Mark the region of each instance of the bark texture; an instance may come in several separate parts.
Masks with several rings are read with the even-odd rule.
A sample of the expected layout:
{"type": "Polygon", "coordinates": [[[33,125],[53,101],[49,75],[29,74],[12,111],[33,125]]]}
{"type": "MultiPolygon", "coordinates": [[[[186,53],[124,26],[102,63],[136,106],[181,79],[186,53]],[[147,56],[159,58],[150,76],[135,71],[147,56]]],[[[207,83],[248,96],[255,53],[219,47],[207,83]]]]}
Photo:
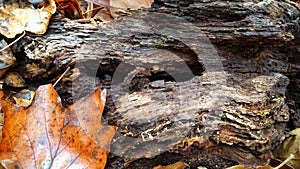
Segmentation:
{"type": "Polygon", "coordinates": [[[300,62],[298,57],[300,53],[299,44],[299,6],[293,2],[268,0],[260,1],[209,1],[191,0],[187,1],[171,0],[157,0],[149,10],[136,12],[130,16],[124,17],[110,23],[96,26],[86,21],[70,21],[53,18],[47,34],[39,37],[28,35],[14,47],[14,52],[20,56],[27,56],[18,63],[25,68],[20,72],[25,79],[47,79],[55,79],[67,66],[71,66],[72,70],[57,87],[67,103],[82,96],[93,90],[96,85],[109,89],[105,118],[109,123],[118,126],[118,132],[111,147],[112,156],[107,168],[119,168],[124,165],[128,168],[151,168],[159,164],[163,165],[181,160],[185,160],[193,169],[201,165],[210,168],[222,168],[238,163],[252,167],[266,164],[270,158],[272,149],[285,138],[285,125],[288,124],[292,127],[299,127],[299,119],[300,62]]]}

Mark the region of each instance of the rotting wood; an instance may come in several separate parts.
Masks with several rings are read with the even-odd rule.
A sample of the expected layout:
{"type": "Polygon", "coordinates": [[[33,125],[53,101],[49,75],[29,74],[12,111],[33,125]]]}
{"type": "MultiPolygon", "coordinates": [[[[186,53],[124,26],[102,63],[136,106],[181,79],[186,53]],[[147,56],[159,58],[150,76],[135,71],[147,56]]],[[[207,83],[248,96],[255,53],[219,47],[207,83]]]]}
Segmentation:
{"type": "Polygon", "coordinates": [[[159,16],[164,14],[150,14],[142,12],[118,20],[100,27],[94,26],[87,22],[53,20],[46,35],[40,37],[26,36],[25,40],[19,42],[19,47],[24,50],[28,58],[23,76],[28,79],[52,77],[67,65],[72,65],[81,69],[81,75],[87,74],[73,81],[73,97],[78,93],[87,93],[91,91],[96,74],[111,87],[110,100],[107,105],[106,121],[119,127],[118,132],[111,149],[112,153],[131,160],[137,158],[143,158],[126,164],[128,168],[152,168],[158,158],[167,158],[166,153],[174,153],[193,167],[204,164],[211,168],[221,168],[236,162],[249,166],[263,165],[270,158],[270,152],[284,137],[284,127],[289,119],[289,111],[285,99],[285,92],[289,80],[284,74],[297,80],[297,73],[300,69],[299,60],[292,61],[299,52],[295,38],[298,25],[299,8],[294,3],[286,1],[219,2],[215,1],[206,2],[190,1],[186,4],[180,1],[172,1],[155,1],[160,5],[151,10],[158,12],[172,13],[194,22],[183,25],[180,19],[173,18],[171,21],[159,16]],[[167,68],[175,68],[177,74],[191,74],[187,69],[173,67],[184,62],[191,69],[192,75],[180,80],[170,78],[167,68]],[[116,86],[111,86],[111,80],[118,66],[123,64],[122,75],[127,76],[127,82],[121,83],[124,77],[115,81],[116,86]],[[206,36],[210,38],[218,51],[212,47],[206,36]],[[176,8],[172,8],[172,3],[179,3],[176,8]],[[156,18],[157,25],[151,17],[156,18]],[[292,50],[289,55],[284,52],[292,50]],[[169,58],[175,57],[171,62],[169,58]],[[220,60],[215,58],[220,55],[220,60]]]}

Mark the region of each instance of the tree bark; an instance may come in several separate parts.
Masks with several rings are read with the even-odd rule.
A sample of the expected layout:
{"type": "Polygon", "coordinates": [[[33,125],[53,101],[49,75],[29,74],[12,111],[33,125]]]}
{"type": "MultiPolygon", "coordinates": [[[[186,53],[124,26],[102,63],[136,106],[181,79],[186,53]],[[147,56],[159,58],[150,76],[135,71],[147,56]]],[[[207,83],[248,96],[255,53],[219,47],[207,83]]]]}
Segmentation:
{"type": "MultiPolygon", "coordinates": [[[[19,65],[25,67],[19,72],[27,79],[55,79],[67,66],[71,66],[72,70],[57,87],[66,102],[77,99],[91,91],[97,86],[109,89],[106,111],[104,120],[118,127],[118,131],[111,146],[112,159],[106,168],[117,168],[124,162],[127,168],[151,168],[156,165],[184,160],[193,168],[202,165],[211,168],[223,168],[237,163],[252,167],[266,164],[271,156],[271,150],[285,139],[285,125],[289,122],[289,118],[295,119],[299,118],[300,63],[299,58],[299,6],[289,1],[201,1],[157,0],[148,11],[140,11],[107,24],[96,26],[87,21],[64,21],[57,17],[53,18],[47,34],[42,36],[28,35],[14,47],[14,52],[20,56],[26,54],[26,59],[19,60],[19,65]],[[74,77],[79,71],[81,76],[74,77]],[[114,161],[118,155],[121,159],[114,161]]],[[[294,122],[294,126],[300,125],[294,122]]]]}

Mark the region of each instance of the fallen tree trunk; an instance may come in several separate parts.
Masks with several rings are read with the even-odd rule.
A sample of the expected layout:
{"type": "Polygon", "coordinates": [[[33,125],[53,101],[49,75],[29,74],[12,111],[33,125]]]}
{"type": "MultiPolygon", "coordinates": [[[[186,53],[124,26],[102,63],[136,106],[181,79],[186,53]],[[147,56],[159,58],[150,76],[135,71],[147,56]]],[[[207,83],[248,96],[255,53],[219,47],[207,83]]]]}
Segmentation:
{"type": "MultiPolygon", "coordinates": [[[[40,37],[28,36],[18,43],[15,53],[22,54],[23,50],[27,58],[18,63],[25,68],[19,72],[27,79],[53,79],[68,66],[72,67],[72,74],[65,77],[58,89],[65,99],[77,99],[93,90],[96,85],[110,89],[105,118],[110,123],[119,127],[111,147],[112,155],[120,157],[117,164],[111,161],[106,168],[117,168],[124,162],[127,168],[150,168],[156,165],[183,160],[193,167],[203,165],[212,168],[222,168],[238,163],[252,167],[266,164],[270,158],[271,150],[285,138],[284,130],[290,116],[285,96],[289,78],[293,80],[299,78],[300,65],[296,57],[299,53],[297,36],[299,8],[295,3],[284,1],[221,2],[217,1],[205,2],[195,1],[183,2],[176,0],[156,1],[150,13],[142,11],[98,27],[89,22],[65,21],[54,18],[47,34],[40,37]],[[162,13],[171,13],[180,17],[168,15],[162,13]],[[194,22],[189,23],[181,18],[194,22]],[[80,72],[81,76],[73,77],[80,72]]],[[[297,107],[299,102],[293,94],[294,102],[293,106],[297,107]]],[[[298,117],[295,111],[293,117],[298,117]]]]}

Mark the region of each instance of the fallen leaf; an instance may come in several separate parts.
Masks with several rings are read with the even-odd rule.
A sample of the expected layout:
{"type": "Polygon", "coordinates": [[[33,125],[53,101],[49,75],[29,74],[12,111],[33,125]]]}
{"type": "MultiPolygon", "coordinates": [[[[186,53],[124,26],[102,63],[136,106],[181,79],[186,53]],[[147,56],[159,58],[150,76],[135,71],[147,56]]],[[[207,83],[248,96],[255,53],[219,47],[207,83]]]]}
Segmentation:
{"type": "MultiPolygon", "coordinates": [[[[238,165],[234,166],[227,168],[225,169],[253,169],[251,168],[246,167],[243,165],[238,165]]],[[[267,165],[258,167],[255,169],[273,169],[273,167],[267,164],[267,165]]]]}
{"type": "Polygon", "coordinates": [[[206,167],[202,166],[198,166],[197,169],[208,169],[206,167]]]}
{"type": "Polygon", "coordinates": [[[68,107],[70,114],[76,114],[78,120],[83,131],[88,134],[90,138],[91,138],[98,144],[102,147],[104,147],[108,150],[107,144],[108,146],[111,140],[111,137],[105,137],[111,135],[114,128],[112,126],[108,126],[94,127],[100,124],[101,124],[102,112],[103,112],[106,99],[106,90],[103,90],[101,93],[100,90],[96,90],[92,96],[85,99],[82,99],[78,101],[72,105],[68,107]],[[96,109],[92,109],[90,108],[95,108],[96,109]]]}
{"type": "MultiPolygon", "coordinates": [[[[2,138],[2,131],[4,120],[4,113],[2,112],[0,112],[0,142],[2,138]]],[[[1,107],[1,106],[0,105],[0,107],[1,107]]],[[[0,168],[1,168],[1,167],[0,166],[0,168]]]]}
{"type": "Polygon", "coordinates": [[[119,17],[121,15],[127,15],[127,14],[126,10],[130,9],[135,10],[142,8],[142,7],[147,8],[151,7],[151,4],[155,1],[153,0],[87,0],[85,1],[90,2],[101,6],[105,8],[107,10],[105,11],[101,11],[105,14],[98,16],[98,18],[104,18],[105,23],[106,22],[111,20],[110,19],[105,13],[108,12],[109,12],[112,17],[115,18],[119,17]]]}
{"type": "Polygon", "coordinates": [[[55,3],[54,0],[44,0],[47,1],[47,6],[44,7],[40,9],[36,9],[29,3],[24,2],[26,1],[17,1],[13,2],[14,3],[4,1],[4,7],[0,8],[0,21],[1,19],[0,28],[0,33],[8,38],[13,38],[18,34],[23,33],[21,32],[28,31],[37,34],[43,34],[46,32],[51,16],[55,13],[56,9],[55,3]]]}
{"type": "Polygon", "coordinates": [[[73,19],[82,19],[83,17],[81,9],[79,4],[77,0],[55,0],[55,1],[57,4],[57,11],[65,17],[67,17],[73,19]]]}
{"type": "MultiPolygon", "coordinates": [[[[276,159],[271,159],[271,160],[270,164],[266,164],[265,166],[259,166],[254,169],[295,169],[293,168],[286,164],[290,161],[290,160],[294,158],[294,155],[290,155],[289,157],[285,159],[285,161],[281,162],[283,161],[274,160],[276,159]]],[[[251,169],[251,168],[246,167],[243,165],[238,165],[234,166],[227,168],[225,169],[251,169]]]]}
{"type": "Polygon", "coordinates": [[[153,0],[110,0],[110,7],[116,8],[119,9],[124,9],[124,10],[128,9],[132,9],[134,10],[139,9],[143,7],[146,8],[151,7],[151,4],[155,1],[153,0]]]}
{"type": "Polygon", "coordinates": [[[288,138],[285,141],[273,151],[273,155],[278,159],[283,160],[287,159],[292,153],[294,156],[294,158],[290,160],[287,164],[295,168],[299,168],[300,164],[300,128],[296,128],[298,129],[292,130],[289,134],[292,136],[288,138]]]}
{"type": "MultiPolygon", "coordinates": [[[[14,64],[15,60],[16,60],[12,53],[11,49],[9,48],[7,48],[1,52],[0,55],[0,78],[2,77],[9,68],[10,67],[14,64]]],[[[9,45],[3,40],[1,40],[0,43],[0,49],[2,49],[6,46],[9,45]]]]}
{"type": "Polygon", "coordinates": [[[268,164],[264,165],[266,166],[260,166],[255,169],[273,169],[273,167],[268,164]]]}
{"type": "Polygon", "coordinates": [[[105,8],[104,8],[100,10],[93,16],[94,15],[92,15],[94,19],[98,19],[105,23],[112,21],[114,19],[111,15],[109,11],[105,8]]]}
{"type": "MultiPolygon", "coordinates": [[[[5,113],[3,131],[3,137],[0,146],[0,163],[6,168],[21,168],[25,169],[38,168],[104,168],[107,159],[107,155],[109,148],[109,144],[115,132],[115,128],[111,126],[105,126],[100,123],[95,124],[96,121],[100,122],[105,98],[100,98],[101,95],[104,96],[106,92],[101,92],[99,88],[90,96],[65,109],[62,107],[61,100],[52,85],[43,85],[38,88],[32,105],[27,108],[21,107],[3,99],[4,95],[3,92],[0,92],[1,100],[1,110],[5,113]],[[90,125],[82,126],[80,121],[91,121],[96,129],[92,130],[98,132],[98,140],[103,142],[99,144],[83,129],[89,129],[90,125]],[[77,116],[86,118],[78,120],[77,116]],[[81,110],[78,106],[82,108],[87,108],[81,110]],[[88,113],[93,112],[92,115],[88,113]],[[87,104],[88,106],[82,105],[87,104]]],[[[95,132],[90,135],[94,136],[95,132]]]]}
{"type": "MultiPolygon", "coordinates": [[[[282,161],[277,159],[271,158],[270,165],[273,166],[278,166],[282,164],[284,162],[282,161]]],[[[290,166],[287,164],[283,165],[280,169],[294,169],[294,168],[290,166]]]]}
{"type": "Polygon", "coordinates": [[[139,9],[143,7],[146,8],[151,7],[151,4],[155,1],[153,0],[119,0],[110,0],[110,12],[113,17],[116,18],[120,16],[120,14],[126,13],[125,10],[130,9],[135,10],[139,9]]]}
{"type": "Polygon", "coordinates": [[[13,98],[15,100],[16,104],[23,107],[27,107],[30,106],[33,100],[35,93],[36,92],[26,89],[24,89],[14,95],[13,98]]]}
{"type": "Polygon", "coordinates": [[[108,9],[109,11],[110,5],[110,0],[87,0],[85,1],[89,2],[99,5],[108,9]]]}
{"type": "Polygon", "coordinates": [[[26,83],[24,79],[16,72],[9,72],[5,75],[4,80],[5,84],[12,87],[25,87],[26,85],[26,83]]]}
{"type": "Polygon", "coordinates": [[[225,169],[250,169],[252,168],[248,168],[243,165],[234,165],[236,166],[232,166],[225,169]]]}
{"type": "Polygon", "coordinates": [[[173,164],[167,165],[169,166],[162,166],[160,165],[153,168],[154,169],[185,169],[189,167],[187,164],[181,161],[179,161],[173,164]]]}

